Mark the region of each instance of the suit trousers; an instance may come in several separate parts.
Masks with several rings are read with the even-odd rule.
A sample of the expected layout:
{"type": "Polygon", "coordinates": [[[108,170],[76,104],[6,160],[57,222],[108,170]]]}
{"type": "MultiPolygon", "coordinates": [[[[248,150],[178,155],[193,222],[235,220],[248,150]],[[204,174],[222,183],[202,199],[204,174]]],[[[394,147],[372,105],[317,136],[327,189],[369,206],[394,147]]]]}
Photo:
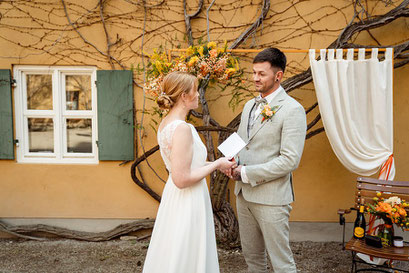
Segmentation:
{"type": "Polygon", "coordinates": [[[248,266],[248,273],[267,273],[267,263],[266,250],[269,256],[275,273],[296,273],[297,271],[292,252],[289,245],[289,216],[292,209],[291,205],[278,205],[278,206],[259,204],[246,201],[241,191],[236,198],[239,225],[239,229],[242,247],[244,257],[248,266]]]}

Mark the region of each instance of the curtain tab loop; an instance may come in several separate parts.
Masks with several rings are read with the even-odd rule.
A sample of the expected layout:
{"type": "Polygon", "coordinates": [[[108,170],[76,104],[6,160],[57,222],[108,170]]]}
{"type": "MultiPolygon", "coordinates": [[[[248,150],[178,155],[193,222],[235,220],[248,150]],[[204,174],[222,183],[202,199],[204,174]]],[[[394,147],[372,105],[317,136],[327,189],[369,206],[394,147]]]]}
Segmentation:
{"type": "Polygon", "coordinates": [[[333,61],[334,59],[334,49],[328,49],[328,59],[329,61],[333,61]]]}
{"type": "Polygon", "coordinates": [[[359,48],[358,53],[358,60],[365,60],[365,48],[359,48]]]}
{"type": "Polygon", "coordinates": [[[315,49],[309,49],[309,54],[310,62],[315,61],[315,49]]]}
{"type": "Polygon", "coordinates": [[[321,49],[320,52],[320,56],[322,61],[325,61],[326,59],[326,49],[321,49]]]}
{"type": "Polygon", "coordinates": [[[343,59],[343,49],[337,49],[336,52],[336,59],[339,60],[343,59]]]}
{"type": "Polygon", "coordinates": [[[355,49],[351,48],[349,50],[348,48],[347,55],[347,60],[352,61],[353,61],[354,57],[354,50],[355,49]]]}
{"type": "Polygon", "coordinates": [[[392,55],[393,51],[393,48],[387,48],[385,54],[385,59],[388,60],[392,60],[392,57],[393,53],[392,55]]]}
{"type": "Polygon", "coordinates": [[[371,57],[373,59],[377,59],[378,57],[378,48],[372,48],[372,52],[371,57]]]}

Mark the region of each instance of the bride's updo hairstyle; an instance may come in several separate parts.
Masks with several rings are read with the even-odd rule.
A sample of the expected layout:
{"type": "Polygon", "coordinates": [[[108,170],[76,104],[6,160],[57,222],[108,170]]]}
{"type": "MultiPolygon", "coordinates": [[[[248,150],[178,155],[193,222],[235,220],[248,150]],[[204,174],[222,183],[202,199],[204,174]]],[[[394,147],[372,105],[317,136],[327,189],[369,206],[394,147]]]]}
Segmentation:
{"type": "Polygon", "coordinates": [[[158,97],[156,102],[161,109],[171,109],[175,104],[183,93],[187,94],[194,88],[192,87],[197,87],[197,79],[195,76],[185,72],[176,71],[168,74],[165,77],[162,84],[162,93],[158,97]]]}

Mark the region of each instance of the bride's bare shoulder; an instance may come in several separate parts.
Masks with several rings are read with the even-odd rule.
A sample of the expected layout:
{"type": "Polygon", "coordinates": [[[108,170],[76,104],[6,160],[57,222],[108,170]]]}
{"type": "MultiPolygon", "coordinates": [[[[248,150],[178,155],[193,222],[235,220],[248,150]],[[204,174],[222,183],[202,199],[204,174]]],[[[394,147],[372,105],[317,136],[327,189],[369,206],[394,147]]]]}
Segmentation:
{"type": "Polygon", "coordinates": [[[189,141],[192,137],[191,129],[188,123],[184,122],[179,123],[181,124],[177,124],[173,134],[174,139],[180,140],[183,141],[189,141]]]}
{"type": "Polygon", "coordinates": [[[190,133],[191,131],[191,129],[188,123],[184,122],[180,122],[180,123],[176,125],[175,130],[175,134],[176,132],[183,133],[190,133]]]}

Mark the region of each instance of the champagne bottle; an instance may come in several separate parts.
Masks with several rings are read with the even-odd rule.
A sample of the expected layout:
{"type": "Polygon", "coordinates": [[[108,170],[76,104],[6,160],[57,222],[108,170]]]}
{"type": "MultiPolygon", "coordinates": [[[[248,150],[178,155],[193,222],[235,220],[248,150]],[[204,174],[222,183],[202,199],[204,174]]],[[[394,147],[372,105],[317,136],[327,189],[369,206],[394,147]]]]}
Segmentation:
{"type": "Polygon", "coordinates": [[[364,239],[365,235],[366,224],[364,214],[364,205],[361,205],[358,212],[357,211],[357,216],[354,225],[354,230],[353,234],[354,238],[360,239],[364,239]]]}

